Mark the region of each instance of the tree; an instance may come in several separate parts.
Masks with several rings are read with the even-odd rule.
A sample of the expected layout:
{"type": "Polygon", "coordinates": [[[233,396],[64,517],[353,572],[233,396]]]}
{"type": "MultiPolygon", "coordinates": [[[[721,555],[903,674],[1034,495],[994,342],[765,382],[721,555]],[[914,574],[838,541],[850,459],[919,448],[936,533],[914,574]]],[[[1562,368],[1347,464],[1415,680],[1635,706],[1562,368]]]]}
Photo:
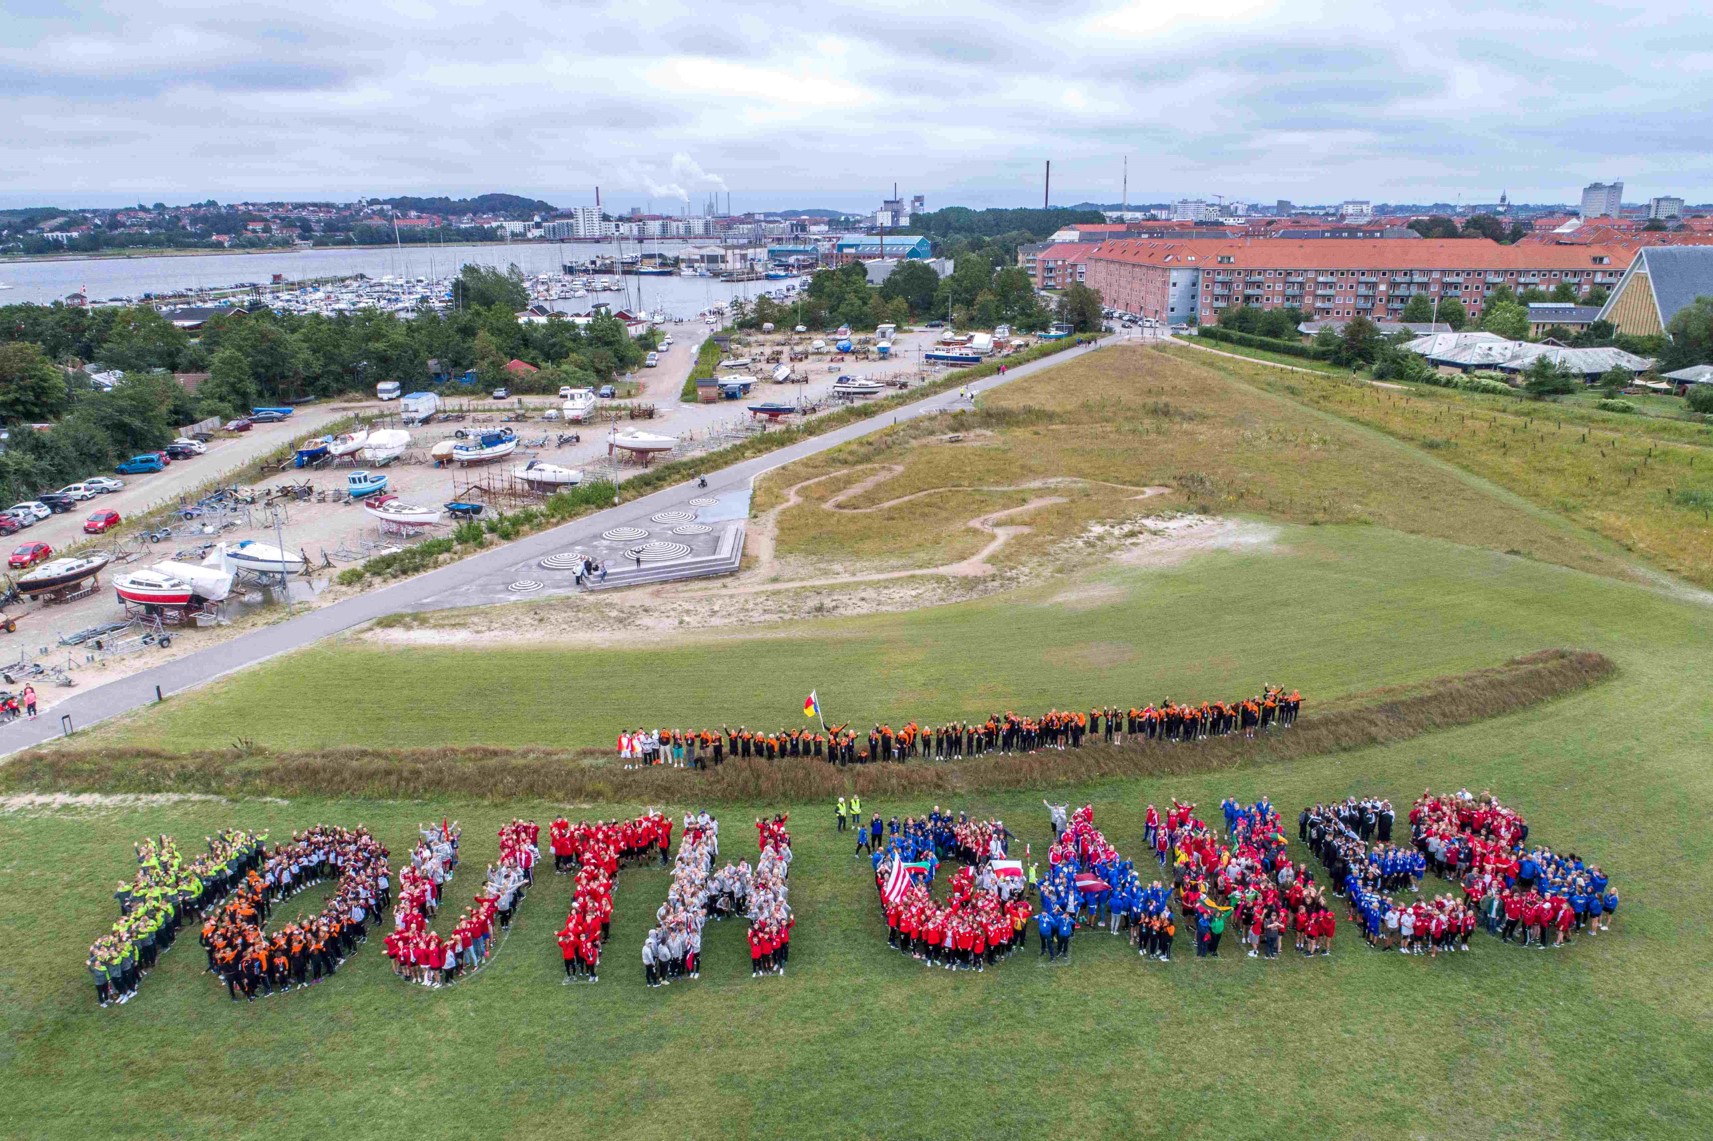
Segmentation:
{"type": "Polygon", "coordinates": [[[1433,320],[1434,307],[1430,298],[1424,293],[1418,293],[1410,297],[1404,308],[1401,318],[1405,323],[1425,323],[1433,320]]]}
{"type": "Polygon", "coordinates": [[[198,410],[203,416],[217,416],[228,419],[245,414],[257,401],[257,392],[249,362],[240,352],[232,348],[225,348],[216,353],[210,363],[209,375],[198,387],[196,395],[198,410]]]}
{"type": "Polygon", "coordinates": [[[1438,215],[1423,219],[1415,219],[1408,223],[1408,228],[1414,230],[1424,238],[1453,239],[1464,236],[1455,221],[1448,217],[1438,215]]]}
{"type": "Polygon", "coordinates": [[[1354,368],[1372,360],[1384,344],[1377,327],[1369,318],[1357,316],[1345,322],[1334,357],[1334,363],[1354,368]]]}
{"type": "Polygon", "coordinates": [[[69,401],[65,374],[49,360],[36,345],[22,342],[0,343],[0,421],[11,424],[51,420],[63,412],[69,401]]]}
{"type": "Polygon", "coordinates": [[[1468,316],[1466,308],[1460,298],[1453,297],[1442,299],[1438,308],[1438,321],[1449,326],[1452,330],[1461,330],[1468,322],[1468,316]]]}
{"type": "Polygon", "coordinates": [[[468,310],[498,306],[513,314],[529,305],[529,295],[520,269],[514,264],[504,271],[495,268],[467,264],[461,270],[452,287],[452,297],[455,309],[468,310]]]}
{"type": "Polygon", "coordinates": [[[1597,319],[1573,337],[1572,344],[1577,347],[1594,347],[1610,345],[1616,334],[1616,327],[1610,322],[1601,319],[1597,319]]]}
{"type": "Polygon", "coordinates": [[[1690,386],[1686,395],[1686,404],[1690,410],[1703,415],[1713,415],[1713,384],[1695,384],[1690,386]]]}
{"type": "Polygon", "coordinates": [[[1597,382],[1598,386],[1606,396],[1611,397],[1618,395],[1630,383],[1633,378],[1630,372],[1618,366],[1614,366],[1600,376],[1597,382]]]}
{"type": "Polygon", "coordinates": [[[1484,237],[1499,243],[1505,241],[1509,233],[1503,221],[1491,214],[1477,214],[1472,216],[1463,223],[1462,232],[1463,237],[1484,237]]]}
{"type": "Polygon", "coordinates": [[[1591,306],[1604,306],[1609,297],[1609,289],[1603,285],[1596,285],[1589,290],[1584,303],[1591,306]]]}
{"type": "Polygon", "coordinates": [[[1699,363],[1713,363],[1713,297],[1700,296],[1670,319],[1666,331],[1671,341],[1664,354],[1667,371],[1699,363]]]}
{"type": "Polygon", "coordinates": [[[1579,388],[1579,381],[1561,368],[1547,353],[1542,353],[1524,373],[1523,389],[1536,399],[1542,399],[1574,392],[1579,388]]]}
{"type": "Polygon", "coordinates": [[[1573,283],[1562,281],[1555,286],[1550,295],[1550,300],[1554,302],[1574,304],[1579,300],[1577,289],[1573,283]]]}
{"type": "Polygon", "coordinates": [[[1519,304],[1492,304],[1484,310],[1481,323],[1481,329],[1512,340],[1522,340],[1526,338],[1529,326],[1527,312],[1519,304]]]}
{"type": "Polygon", "coordinates": [[[1100,330],[1103,322],[1103,303],[1101,294],[1084,284],[1074,283],[1064,291],[1059,303],[1059,320],[1070,324],[1076,332],[1081,333],[1100,330]]]}
{"type": "Polygon", "coordinates": [[[1643,227],[1643,230],[1647,232],[1663,232],[1669,229],[1664,221],[1656,218],[1648,220],[1643,227]]]}
{"type": "Polygon", "coordinates": [[[894,268],[880,288],[880,294],[889,300],[900,299],[905,301],[912,316],[928,315],[932,310],[935,293],[939,286],[939,276],[928,264],[918,260],[906,260],[894,268]]]}

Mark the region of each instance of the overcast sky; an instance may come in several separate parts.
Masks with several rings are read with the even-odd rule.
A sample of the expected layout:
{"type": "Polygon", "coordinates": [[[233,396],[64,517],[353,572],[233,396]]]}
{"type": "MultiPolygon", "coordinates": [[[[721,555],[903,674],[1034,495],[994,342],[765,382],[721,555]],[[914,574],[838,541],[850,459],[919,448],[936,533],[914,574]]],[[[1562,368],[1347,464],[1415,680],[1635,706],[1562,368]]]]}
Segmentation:
{"type": "Polygon", "coordinates": [[[1388,5],[1230,0],[1208,5],[1063,2],[706,3],[509,0],[505,3],[117,2],[6,0],[0,64],[0,203],[64,205],[512,191],[567,205],[592,203],[596,184],[609,205],[678,209],[729,189],[736,208],[871,208],[893,182],[935,205],[1038,205],[1044,159],[1053,159],[1053,202],[1120,199],[1121,156],[1129,155],[1131,201],[1220,194],[1260,202],[1491,200],[1574,201],[1584,182],[1622,177],[1629,202],[1672,192],[1697,202],[1713,198],[1713,25],[1701,5],[1669,0],[1646,6],[1558,0],[1388,5]]]}

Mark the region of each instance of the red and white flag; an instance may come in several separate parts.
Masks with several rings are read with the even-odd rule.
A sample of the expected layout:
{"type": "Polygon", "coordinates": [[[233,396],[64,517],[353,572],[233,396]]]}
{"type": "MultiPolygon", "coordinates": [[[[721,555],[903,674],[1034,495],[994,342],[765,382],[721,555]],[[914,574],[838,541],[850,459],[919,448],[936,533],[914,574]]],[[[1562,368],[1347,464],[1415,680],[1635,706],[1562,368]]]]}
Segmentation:
{"type": "Polygon", "coordinates": [[[1001,878],[1015,877],[1022,878],[1023,874],[1022,862],[1014,860],[994,860],[991,865],[995,875],[1001,878]]]}

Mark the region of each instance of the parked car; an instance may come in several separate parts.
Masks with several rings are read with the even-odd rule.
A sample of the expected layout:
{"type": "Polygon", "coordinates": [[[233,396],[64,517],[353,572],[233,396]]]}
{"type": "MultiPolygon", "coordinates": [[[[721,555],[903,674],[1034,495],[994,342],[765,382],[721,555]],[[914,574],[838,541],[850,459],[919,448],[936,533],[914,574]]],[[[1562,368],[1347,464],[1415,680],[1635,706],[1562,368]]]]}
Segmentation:
{"type": "Polygon", "coordinates": [[[275,410],[265,409],[252,413],[249,419],[252,424],[265,423],[274,423],[283,421],[287,418],[285,414],[275,410]]]}
{"type": "Polygon", "coordinates": [[[170,466],[173,457],[172,457],[167,450],[162,449],[151,453],[161,460],[163,467],[170,466]]]}
{"type": "Polygon", "coordinates": [[[501,387],[493,390],[491,394],[491,398],[497,400],[509,399],[509,389],[505,387],[501,387]]]}
{"type": "Polygon", "coordinates": [[[175,439],[169,447],[178,446],[187,449],[192,453],[198,455],[206,453],[207,449],[206,445],[201,441],[185,437],[180,437],[175,439]]]}
{"type": "Polygon", "coordinates": [[[11,569],[26,569],[53,557],[53,550],[49,544],[42,542],[29,542],[17,547],[9,557],[8,564],[11,569]]]}
{"type": "Polygon", "coordinates": [[[597,392],[597,397],[605,399],[609,399],[614,398],[615,394],[614,386],[610,385],[602,385],[597,392]]]}
{"type": "Polygon", "coordinates": [[[33,512],[14,512],[9,510],[1,514],[13,522],[16,528],[22,529],[32,526],[38,521],[33,512]]]}
{"type": "Polygon", "coordinates": [[[99,476],[86,479],[83,483],[84,487],[96,493],[107,493],[116,492],[124,488],[124,481],[116,478],[104,476],[99,476]]]}
{"type": "Polygon", "coordinates": [[[117,510],[105,509],[96,511],[89,516],[83,527],[84,532],[90,534],[100,534],[120,524],[121,516],[117,510]]]}
{"type": "Polygon", "coordinates": [[[118,464],[115,470],[120,474],[139,474],[163,471],[165,466],[160,457],[152,453],[144,453],[118,464]]]}
{"type": "Polygon", "coordinates": [[[73,509],[78,501],[67,495],[57,492],[39,493],[37,502],[41,502],[48,506],[53,513],[66,513],[73,509]]]}
{"type": "Polygon", "coordinates": [[[187,460],[202,454],[205,449],[196,449],[187,446],[183,443],[175,441],[165,449],[168,457],[175,460],[187,460]]]}
{"type": "Polygon", "coordinates": [[[24,527],[17,519],[7,513],[0,513],[0,535],[10,535],[18,533],[24,527]]]}
{"type": "Polygon", "coordinates": [[[253,421],[248,418],[238,418],[227,422],[224,426],[224,431],[240,433],[250,431],[253,426],[253,421]]]}
{"type": "Polygon", "coordinates": [[[74,483],[59,490],[58,494],[80,501],[91,499],[100,493],[101,489],[93,487],[88,483],[74,483]]]}
{"type": "Polygon", "coordinates": [[[7,509],[15,515],[21,515],[25,513],[31,514],[36,520],[44,520],[50,518],[53,512],[47,505],[38,501],[24,501],[7,509]]]}
{"type": "Polygon", "coordinates": [[[561,399],[568,399],[574,390],[573,386],[567,385],[561,387],[558,394],[561,399]]]}

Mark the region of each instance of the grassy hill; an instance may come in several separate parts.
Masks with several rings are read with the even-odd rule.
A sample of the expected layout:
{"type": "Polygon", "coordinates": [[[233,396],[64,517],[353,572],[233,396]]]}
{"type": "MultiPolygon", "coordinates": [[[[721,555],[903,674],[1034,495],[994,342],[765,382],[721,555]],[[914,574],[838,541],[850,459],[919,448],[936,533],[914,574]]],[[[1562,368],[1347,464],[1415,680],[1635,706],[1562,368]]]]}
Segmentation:
{"type": "MultiPolygon", "coordinates": [[[[937,536],[1018,499],[1012,492],[956,492],[853,517],[820,506],[861,464],[900,463],[905,471],[856,505],[955,482],[984,487],[1048,472],[1176,489],[1139,505],[1080,491],[1033,515],[1014,552],[1042,572],[1019,589],[942,607],[643,638],[628,646],[392,647],[342,640],[241,674],[79,742],[76,800],[45,802],[73,770],[27,761],[0,768],[1,1132],[7,1136],[303,1136],[354,1120],[365,1137],[414,1137],[469,1120],[509,1136],[974,1137],[1052,1130],[1056,1135],[1674,1137],[1713,1134],[1713,1012],[1708,804],[1713,802],[1713,611],[1695,592],[1660,588],[1632,555],[1517,488],[1249,379],[1160,355],[1110,354],[1021,383],[986,401],[992,454],[884,438],[779,474],[758,504],[816,474],[853,472],[779,518],[781,558],[824,567],[844,525],[887,566],[935,566],[937,536]],[[608,964],[597,987],[563,987],[554,938],[570,888],[545,870],[496,961],[473,980],[433,993],[396,981],[373,938],[328,986],[234,1005],[184,939],[124,1008],[97,1010],[81,964],[86,945],[112,921],[111,885],[131,873],[135,840],[168,831],[190,842],[228,824],[286,833],[319,820],[367,824],[399,854],[423,820],[449,815],[464,822],[465,858],[447,907],[463,906],[509,818],[612,817],[640,807],[576,794],[337,796],[341,746],[551,748],[603,743],[623,724],[794,723],[811,685],[836,719],[971,716],[1000,707],[1236,695],[1272,680],[1304,689],[1304,730],[1325,707],[1553,646],[1598,651],[1617,666],[1605,682],[1499,717],[1369,748],[1315,755],[1255,754],[1247,763],[1054,785],[1053,799],[1087,803],[1118,848],[1139,857],[1145,805],[1267,796],[1287,811],[1347,794],[1382,794],[1405,806],[1424,788],[1490,790],[1528,817],[1534,838],[1602,863],[1625,897],[1611,933],[1551,952],[1522,951],[1477,934],[1474,953],[1432,961],[1370,952],[1345,924],[1330,959],[1218,960],[1141,961],[1119,938],[1079,932],[1069,966],[1048,967],[1030,951],[976,977],[929,970],[887,948],[867,864],[833,828],[831,801],[774,793],[718,804],[724,855],[754,856],[753,817],[788,810],[796,843],[790,894],[799,922],[787,978],[750,979],[739,925],[710,926],[701,980],[649,991],[636,952],[667,885],[659,870],[622,872],[608,964]],[[1052,554],[1102,514],[1196,508],[1274,528],[1269,541],[1152,566],[1052,554]],[[325,750],[320,779],[279,799],[149,799],[199,784],[240,735],[263,749],[325,750]],[[204,749],[181,766],[135,753],[204,749]],[[1154,402],[1195,411],[1195,419],[1145,411],[1154,402]],[[933,524],[889,540],[886,522],[933,524]]],[[[951,795],[867,793],[864,807],[901,816],[941,803],[1003,818],[1039,854],[1050,838],[1039,790],[980,790],[951,795]]],[[[696,775],[660,784],[669,812],[698,806],[696,775]]]]}

